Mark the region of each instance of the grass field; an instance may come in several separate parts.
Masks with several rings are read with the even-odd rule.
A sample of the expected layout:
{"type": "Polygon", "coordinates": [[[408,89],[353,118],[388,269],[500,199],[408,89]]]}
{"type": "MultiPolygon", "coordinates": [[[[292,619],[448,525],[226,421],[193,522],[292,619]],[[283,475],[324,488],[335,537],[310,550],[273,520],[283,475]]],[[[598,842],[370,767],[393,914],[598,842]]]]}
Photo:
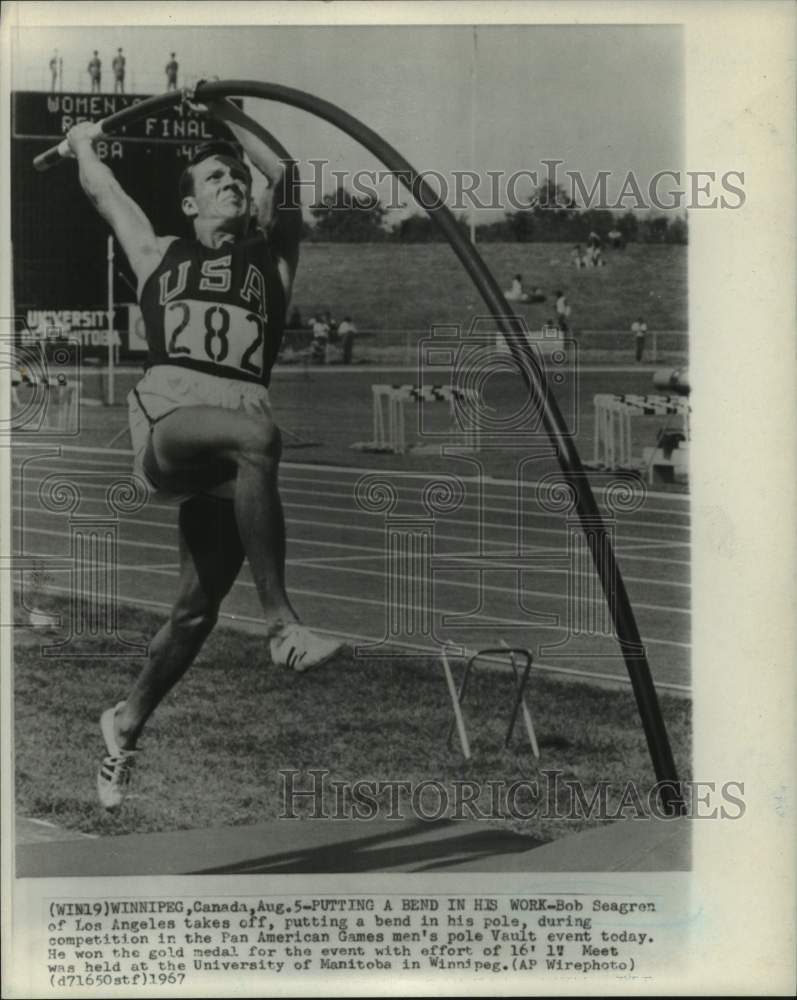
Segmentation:
{"type": "MultiPolygon", "coordinates": [[[[484,307],[461,264],[447,244],[308,244],[304,245],[293,298],[305,317],[327,307],[337,319],[349,313],[361,330],[428,330],[433,324],[452,323],[467,325],[473,317],[480,315],[484,307]]],[[[554,292],[564,290],[572,306],[571,322],[575,330],[616,331],[626,333],[635,317],[643,314],[651,330],[680,331],[687,330],[687,247],[676,245],[630,244],[625,251],[608,253],[606,268],[576,271],[569,263],[570,244],[487,243],[477,247],[503,289],[509,287],[513,274],[521,272],[526,289],[539,286],[549,298],[544,304],[516,306],[534,330],[554,314],[554,292]]]]}
{"type": "MultiPolygon", "coordinates": [[[[504,750],[503,741],[512,692],[509,675],[475,671],[464,707],[474,757],[465,763],[455,737],[447,750],[444,736],[452,713],[440,663],[432,660],[378,662],[343,657],[327,668],[301,676],[275,670],[268,662],[263,640],[221,628],[212,636],[191,671],[163,702],[147,730],[135,779],[135,791],[118,815],[105,814],[95,802],[94,773],[103,751],[95,708],[111,704],[136,674],[140,661],[129,659],[45,660],[39,655],[37,634],[18,646],[15,667],[17,808],[21,815],[44,819],[72,829],[105,835],[262,822],[279,816],[282,806],[278,769],[328,768],[330,780],[434,780],[448,787],[456,780],[533,780],[541,769],[562,772],[556,810],[565,812],[570,798],[564,783],[578,781],[588,799],[600,782],[610,782],[609,802],[616,805],[627,782],[636,782],[643,799],[654,778],[631,692],[557,681],[531,673],[530,700],[541,752],[539,764],[532,758],[519,721],[510,747],[504,750]]],[[[683,780],[690,774],[690,701],[665,695],[661,704],[683,780]]],[[[596,818],[555,819],[551,801],[545,818],[495,820],[495,824],[549,841],[598,823],[596,818]]],[[[142,610],[122,609],[121,624],[125,636],[144,642],[163,620],[142,610]]],[[[518,810],[532,812],[533,799],[519,798],[518,810]]],[[[424,807],[434,811],[438,801],[434,796],[424,807]]],[[[488,811],[487,791],[478,801],[488,811]]]]}

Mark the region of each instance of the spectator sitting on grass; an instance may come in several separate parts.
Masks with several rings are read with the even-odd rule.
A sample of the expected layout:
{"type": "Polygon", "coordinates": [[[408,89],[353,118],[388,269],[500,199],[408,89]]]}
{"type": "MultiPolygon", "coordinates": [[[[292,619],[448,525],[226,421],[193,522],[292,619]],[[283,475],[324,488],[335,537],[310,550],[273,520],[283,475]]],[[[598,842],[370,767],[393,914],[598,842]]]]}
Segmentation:
{"type": "Polygon", "coordinates": [[[507,300],[511,302],[521,302],[525,303],[529,301],[529,295],[523,291],[522,274],[516,274],[513,278],[511,288],[504,293],[507,300]]]}
{"type": "Polygon", "coordinates": [[[569,333],[569,319],[571,308],[562,290],[556,290],[556,302],[557,324],[560,331],[564,333],[569,333]]]}

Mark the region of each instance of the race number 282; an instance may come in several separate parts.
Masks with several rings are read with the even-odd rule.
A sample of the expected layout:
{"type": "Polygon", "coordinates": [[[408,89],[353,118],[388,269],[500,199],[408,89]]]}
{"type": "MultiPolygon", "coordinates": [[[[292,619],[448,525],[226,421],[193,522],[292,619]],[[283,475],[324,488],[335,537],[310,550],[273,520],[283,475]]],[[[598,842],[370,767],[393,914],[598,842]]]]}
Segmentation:
{"type": "Polygon", "coordinates": [[[164,313],[164,330],[167,354],[172,357],[181,356],[234,368],[258,377],[262,376],[265,332],[265,321],[262,316],[234,305],[223,305],[187,299],[181,299],[167,303],[164,313]]]}

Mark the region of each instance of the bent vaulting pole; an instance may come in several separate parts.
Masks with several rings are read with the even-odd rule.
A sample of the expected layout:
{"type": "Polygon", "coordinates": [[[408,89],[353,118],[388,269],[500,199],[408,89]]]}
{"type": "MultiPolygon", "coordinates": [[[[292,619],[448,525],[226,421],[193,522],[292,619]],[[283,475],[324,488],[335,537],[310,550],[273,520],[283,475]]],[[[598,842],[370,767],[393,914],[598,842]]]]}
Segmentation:
{"type": "MultiPolygon", "coordinates": [[[[548,434],[565,479],[575,499],[575,504],[609,608],[634,692],[657,780],[661,783],[662,811],[674,816],[685,811],[679,788],[676,768],[645,650],[609,537],[576,448],[555,399],[549,390],[543,368],[532,358],[522,321],[512,313],[497,282],[447,207],[419,173],[397,151],[372,130],[337,106],[307,93],[280,85],[253,81],[228,80],[200,83],[189,97],[199,103],[231,96],[259,98],[293,106],[331,123],[379,158],[431,215],[470,276],[505,339],[529,391],[535,395],[541,404],[541,419],[548,434]]],[[[109,135],[131,121],[161,112],[179,103],[185,96],[179,92],[170,92],[125,108],[97,124],[99,130],[109,135]]],[[[44,170],[58,162],[68,151],[64,141],[33,160],[38,169],[44,170]]]]}

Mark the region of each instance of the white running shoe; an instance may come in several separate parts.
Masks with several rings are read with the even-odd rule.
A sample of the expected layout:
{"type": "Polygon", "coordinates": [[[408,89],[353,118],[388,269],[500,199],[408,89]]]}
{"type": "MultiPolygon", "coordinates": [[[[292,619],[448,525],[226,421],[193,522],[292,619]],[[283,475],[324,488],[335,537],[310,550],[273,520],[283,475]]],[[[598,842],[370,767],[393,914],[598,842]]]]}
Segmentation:
{"type": "Polygon", "coordinates": [[[97,775],[97,790],[100,802],[105,809],[111,811],[119,808],[128,790],[130,779],[130,773],[138,751],[121,749],[118,745],[115,734],[114,719],[116,713],[125,702],[121,702],[103,712],[100,721],[100,726],[108,754],[103,760],[97,775]]]}
{"type": "Polygon", "coordinates": [[[327,662],[341,650],[343,643],[337,640],[321,637],[305,626],[299,623],[289,623],[270,641],[270,652],[272,661],[275,665],[300,672],[322,665],[327,662]]]}

